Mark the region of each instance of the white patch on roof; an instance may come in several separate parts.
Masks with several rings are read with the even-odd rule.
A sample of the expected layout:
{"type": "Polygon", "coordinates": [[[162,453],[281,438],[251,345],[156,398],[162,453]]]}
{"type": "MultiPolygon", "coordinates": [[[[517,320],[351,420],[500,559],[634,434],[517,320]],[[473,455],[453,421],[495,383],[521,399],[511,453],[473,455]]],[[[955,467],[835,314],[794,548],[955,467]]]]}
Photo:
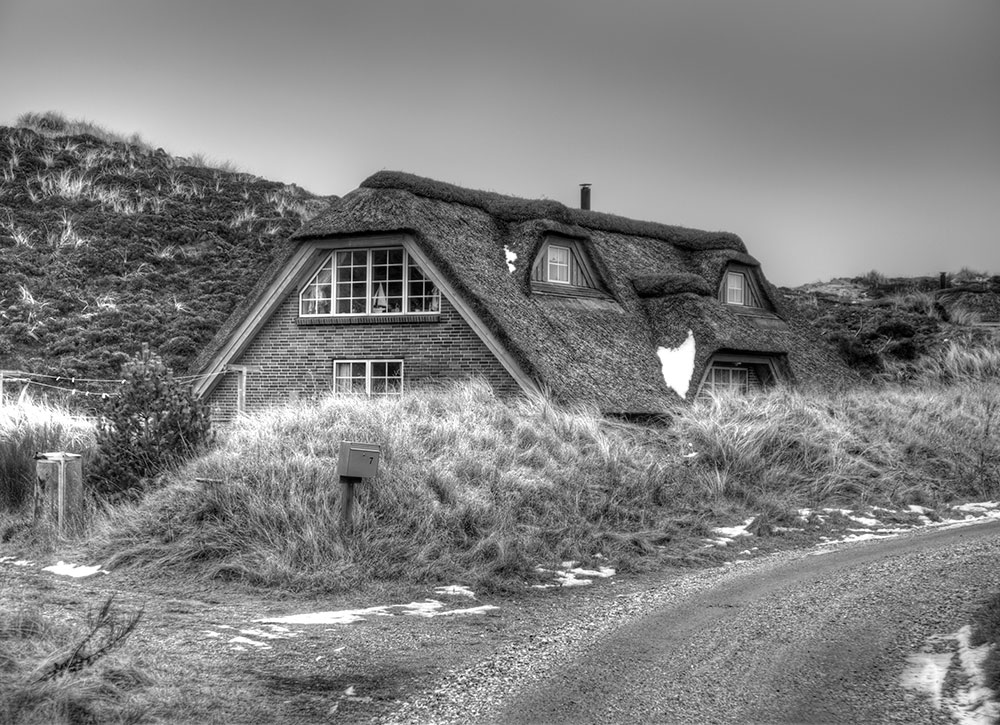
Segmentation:
{"type": "Polygon", "coordinates": [[[657,347],[657,355],[660,359],[663,377],[666,385],[674,390],[682,398],[686,397],[694,370],[696,347],[693,331],[689,329],[687,337],[683,343],[676,348],[657,347]]]}
{"type": "Polygon", "coordinates": [[[516,271],[515,263],[517,259],[517,254],[510,250],[505,244],[504,249],[505,257],[509,272],[512,274],[516,271]]]}

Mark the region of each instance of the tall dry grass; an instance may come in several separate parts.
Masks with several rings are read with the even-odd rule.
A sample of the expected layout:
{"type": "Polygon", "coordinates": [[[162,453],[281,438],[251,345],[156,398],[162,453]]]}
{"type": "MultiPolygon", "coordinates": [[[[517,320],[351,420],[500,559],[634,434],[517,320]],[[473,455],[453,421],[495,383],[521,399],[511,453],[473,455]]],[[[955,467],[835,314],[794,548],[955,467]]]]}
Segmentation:
{"type": "Polygon", "coordinates": [[[1000,442],[995,435],[1000,416],[1000,387],[995,382],[971,385],[865,388],[834,395],[781,390],[755,398],[723,397],[683,412],[675,422],[676,433],[700,453],[692,467],[694,480],[707,495],[743,499],[755,505],[779,499],[786,507],[823,503],[841,505],[875,505],[928,504],[954,498],[979,498],[1000,493],[1000,442]]]}
{"type": "Polygon", "coordinates": [[[790,521],[797,506],[924,505],[1000,494],[1000,445],[997,441],[1000,390],[994,382],[971,384],[867,387],[831,395],[779,389],[763,396],[720,398],[675,412],[671,427],[656,429],[611,422],[591,410],[558,408],[543,398],[500,402],[482,382],[417,392],[392,400],[327,399],[312,407],[278,409],[240,421],[220,448],[173,475],[166,486],[137,504],[114,510],[103,522],[91,545],[110,565],[135,564],[291,587],[344,588],[379,580],[410,582],[460,580],[486,587],[516,586],[533,577],[535,567],[571,558],[593,563],[602,558],[627,571],[664,561],[690,561],[704,555],[702,538],[712,526],[752,514],[790,521]],[[383,446],[379,478],[360,485],[360,519],[352,536],[342,535],[339,518],[338,447],[342,440],[370,441],[383,446]],[[219,484],[197,483],[196,478],[220,480],[219,484]]]}
{"type": "Polygon", "coordinates": [[[35,478],[35,465],[34,456],[37,452],[64,451],[81,454],[88,458],[95,444],[94,427],[91,422],[72,415],[62,408],[25,401],[21,403],[0,406],[0,510],[15,510],[23,506],[31,497],[35,478]]]}
{"type": "Polygon", "coordinates": [[[994,340],[990,342],[970,345],[952,341],[934,354],[920,358],[914,368],[919,383],[926,384],[942,384],[946,385],[965,384],[976,385],[1000,380],[1000,341],[994,340]]]}
{"type": "Polygon", "coordinates": [[[396,400],[327,399],[315,407],[279,409],[241,421],[221,447],[178,473],[169,485],[137,505],[116,509],[94,541],[96,551],[113,565],[138,562],[274,584],[339,588],[375,580],[438,581],[454,578],[494,587],[532,577],[535,565],[569,559],[591,560],[598,554],[618,559],[621,565],[639,565],[629,553],[655,548],[651,538],[669,538],[677,514],[668,505],[683,493],[667,472],[672,455],[659,445],[638,445],[630,428],[605,424],[595,412],[557,409],[540,399],[503,404],[484,383],[474,383],[410,394],[396,400]],[[340,535],[337,451],[342,440],[370,441],[383,446],[379,478],[360,485],[358,522],[351,537],[340,535]],[[195,478],[220,479],[219,485],[196,483],[195,478]]]}

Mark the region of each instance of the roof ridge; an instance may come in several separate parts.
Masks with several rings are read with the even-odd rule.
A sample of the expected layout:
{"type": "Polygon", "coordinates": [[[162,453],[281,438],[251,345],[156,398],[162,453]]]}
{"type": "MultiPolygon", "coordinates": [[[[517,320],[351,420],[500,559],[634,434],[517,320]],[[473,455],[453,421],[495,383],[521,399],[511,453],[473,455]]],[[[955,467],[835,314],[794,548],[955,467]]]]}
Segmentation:
{"type": "Polygon", "coordinates": [[[418,196],[448,203],[454,203],[479,209],[493,217],[506,222],[519,223],[540,219],[552,220],[567,225],[599,231],[664,240],[683,248],[698,251],[730,249],[746,253],[746,247],[737,235],[727,232],[713,232],[634,219],[596,211],[570,208],[558,201],[543,199],[535,200],[505,195],[496,192],[471,189],[404,172],[383,170],[371,175],[360,184],[360,188],[403,190],[418,196]]]}

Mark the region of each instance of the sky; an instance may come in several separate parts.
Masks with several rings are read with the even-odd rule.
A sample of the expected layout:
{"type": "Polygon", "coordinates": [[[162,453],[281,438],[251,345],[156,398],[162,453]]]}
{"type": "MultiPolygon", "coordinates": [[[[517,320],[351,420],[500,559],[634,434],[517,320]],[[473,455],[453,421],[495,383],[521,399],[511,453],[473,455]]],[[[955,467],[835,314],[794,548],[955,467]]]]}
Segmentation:
{"type": "Polygon", "coordinates": [[[890,276],[933,275],[965,268],[1000,273],[1000,0],[270,0],[0,0],[0,124],[12,125],[23,112],[56,110],[147,141],[176,155],[202,154],[271,180],[297,184],[316,194],[346,194],[376,170],[400,170],[476,189],[579,205],[579,183],[591,183],[593,209],[629,217],[740,235],[772,283],[790,286],[877,271],[890,276]]]}

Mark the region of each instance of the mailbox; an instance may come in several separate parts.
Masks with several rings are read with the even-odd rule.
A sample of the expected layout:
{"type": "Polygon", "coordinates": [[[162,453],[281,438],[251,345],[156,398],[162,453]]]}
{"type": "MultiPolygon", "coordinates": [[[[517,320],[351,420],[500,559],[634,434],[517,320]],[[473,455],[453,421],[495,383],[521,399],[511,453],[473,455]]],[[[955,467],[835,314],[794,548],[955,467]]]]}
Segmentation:
{"type": "Polygon", "coordinates": [[[374,444],[354,442],[342,442],[340,446],[338,466],[337,470],[339,476],[359,479],[364,478],[373,478],[377,475],[381,449],[378,444],[374,444]]]}

